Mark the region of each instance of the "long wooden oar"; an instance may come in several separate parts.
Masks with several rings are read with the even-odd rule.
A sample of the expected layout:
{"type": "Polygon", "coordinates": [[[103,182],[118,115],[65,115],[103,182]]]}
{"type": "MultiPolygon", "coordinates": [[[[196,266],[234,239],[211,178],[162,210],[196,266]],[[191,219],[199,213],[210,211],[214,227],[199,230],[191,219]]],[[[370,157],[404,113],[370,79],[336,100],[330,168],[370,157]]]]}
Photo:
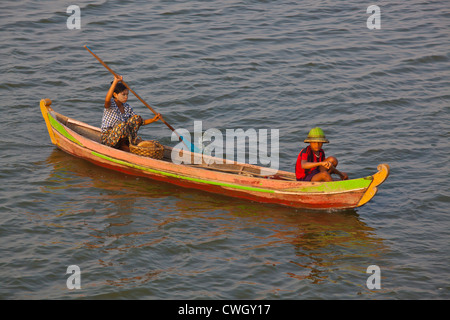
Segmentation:
{"type": "MultiPolygon", "coordinates": [[[[184,137],[180,136],[176,130],[161,117],[160,120],[171,130],[178,136],[179,140],[183,142],[189,149],[191,151],[196,151],[197,149],[196,147],[187,140],[184,139],[184,137]]],[[[156,115],[157,114],[155,110],[147,103],[133,90],[127,85],[125,81],[121,81],[127,89],[131,92],[148,108],[156,115]]],[[[90,52],[100,63],[116,77],[118,77],[118,74],[116,73],[105,63],[86,45],[85,46],[86,50],[90,52]]]]}

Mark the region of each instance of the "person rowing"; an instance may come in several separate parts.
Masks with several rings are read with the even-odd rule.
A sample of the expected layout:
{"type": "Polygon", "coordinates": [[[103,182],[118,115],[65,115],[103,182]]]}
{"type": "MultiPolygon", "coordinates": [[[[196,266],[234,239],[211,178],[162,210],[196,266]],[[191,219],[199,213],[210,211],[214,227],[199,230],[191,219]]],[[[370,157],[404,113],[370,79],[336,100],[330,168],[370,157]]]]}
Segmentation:
{"type": "Polygon", "coordinates": [[[105,98],[104,109],[101,127],[101,140],[102,144],[127,151],[129,151],[129,139],[133,144],[137,144],[143,140],[137,135],[140,126],[149,124],[162,118],[158,112],[153,119],[144,120],[141,116],[136,114],[130,105],[127,103],[129,92],[128,88],[122,83],[123,77],[118,75],[116,75],[113,80],[105,98]]]}

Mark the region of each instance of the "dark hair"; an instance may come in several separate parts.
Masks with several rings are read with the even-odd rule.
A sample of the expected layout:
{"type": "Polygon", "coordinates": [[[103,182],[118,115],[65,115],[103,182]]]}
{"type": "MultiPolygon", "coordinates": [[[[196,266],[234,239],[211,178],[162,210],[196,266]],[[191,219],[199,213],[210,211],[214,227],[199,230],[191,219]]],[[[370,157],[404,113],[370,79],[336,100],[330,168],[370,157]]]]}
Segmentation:
{"type": "MultiPolygon", "coordinates": [[[[114,92],[115,93],[119,94],[120,93],[127,89],[127,88],[122,82],[118,82],[115,87],[114,92]]],[[[111,81],[111,85],[113,82],[114,81],[111,81]]]]}

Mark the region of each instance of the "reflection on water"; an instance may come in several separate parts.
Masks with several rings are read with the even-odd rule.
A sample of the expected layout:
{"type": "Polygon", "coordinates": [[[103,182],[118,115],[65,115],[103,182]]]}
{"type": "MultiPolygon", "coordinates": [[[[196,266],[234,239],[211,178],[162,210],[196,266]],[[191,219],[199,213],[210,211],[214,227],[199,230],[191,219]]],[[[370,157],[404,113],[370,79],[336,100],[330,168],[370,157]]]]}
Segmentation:
{"type": "MultiPolygon", "coordinates": [[[[361,221],[356,210],[328,213],[295,209],[272,205],[266,205],[183,188],[155,181],[133,177],[98,167],[86,161],[75,158],[55,149],[46,161],[54,167],[42,192],[53,194],[52,199],[57,199],[61,195],[53,216],[47,216],[48,221],[72,229],[75,222],[81,230],[82,240],[78,239],[79,235],[72,235],[78,244],[76,249],[101,271],[102,276],[89,284],[94,287],[136,287],[162,281],[168,287],[176,286],[180,279],[232,272],[242,264],[242,279],[238,286],[262,286],[274,270],[282,271],[283,279],[316,283],[332,281],[333,270],[342,269],[355,272],[354,268],[347,261],[375,256],[380,250],[385,250],[382,240],[374,236],[374,230],[361,221]],[[69,199],[64,198],[68,191],[73,197],[69,199]],[[64,216],[73,216],[73,219],[64,220],[64,216]]],[[[273,294],[283,289],[280,283],[274,282],[266,294],[273,294]]]]}
{"type": "MultiPolygon", "coordinates": [[[[314,283],[329,280],[327,275],[329,271],[335,269],[340,260],[374,256],[380,250],[385,250],[382,241],[374,235],[374,230],[362,222],[354,210],[332,213],[320,213],[313,211],[299,211],[293,212],[280,210],[272,211],[270,207],[262,209],[256,206],[245,206],[238,208],[229,208],[232,213],[241,217],[245,216],[249,223],[263,227],[269,231],[267,236],[263,237],[264,242],[257,246],[278,247],[284,244],[293,245],[295,254],[289,262],[294,265],[293,271],[287,272],[289,276],[300,280],[309,279],[314,283]]],[[[273,261],[274,264],[283,263],[279,261],[273,261]]]]}

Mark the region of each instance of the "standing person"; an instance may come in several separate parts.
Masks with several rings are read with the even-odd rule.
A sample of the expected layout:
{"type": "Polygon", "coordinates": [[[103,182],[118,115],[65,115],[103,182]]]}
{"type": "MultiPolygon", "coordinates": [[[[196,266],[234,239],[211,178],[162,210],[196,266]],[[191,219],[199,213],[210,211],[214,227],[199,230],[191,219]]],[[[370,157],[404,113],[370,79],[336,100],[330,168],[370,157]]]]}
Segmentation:
{"type": "Polygon", "coordinates": [[[325,136],[325,135],[321,128],[317,127],[310,130],[308,136],[304,141],[305,143],[309,143],[310,145],[300,151],[297,159],[296,168],[296,175],[297,181],[333,181],[331,174],[338,174],[342,180],[347,180],[348,178],[347,174],[336,169],[338,162],[335,157],[331,157],[325,158],[325,151],[322,149],[323,143],[329,143],[325,136]]]}
{"type": "Polygon", "coordinates": [[[157,114],[153,119],[143,120],[140,115],[135,114],[131,106],[127,103],[129,91],[122,82],[123,78],[122,76],[118,76],[113,80],[105,98],[104,110],[101,127],[101,140],[102,144],[127,151],[129,151],[129,136],[133,144],[138,144],[142,139],[136,135],[141,125],[146,125],[161,119],[161,115],[157,114]]]}

